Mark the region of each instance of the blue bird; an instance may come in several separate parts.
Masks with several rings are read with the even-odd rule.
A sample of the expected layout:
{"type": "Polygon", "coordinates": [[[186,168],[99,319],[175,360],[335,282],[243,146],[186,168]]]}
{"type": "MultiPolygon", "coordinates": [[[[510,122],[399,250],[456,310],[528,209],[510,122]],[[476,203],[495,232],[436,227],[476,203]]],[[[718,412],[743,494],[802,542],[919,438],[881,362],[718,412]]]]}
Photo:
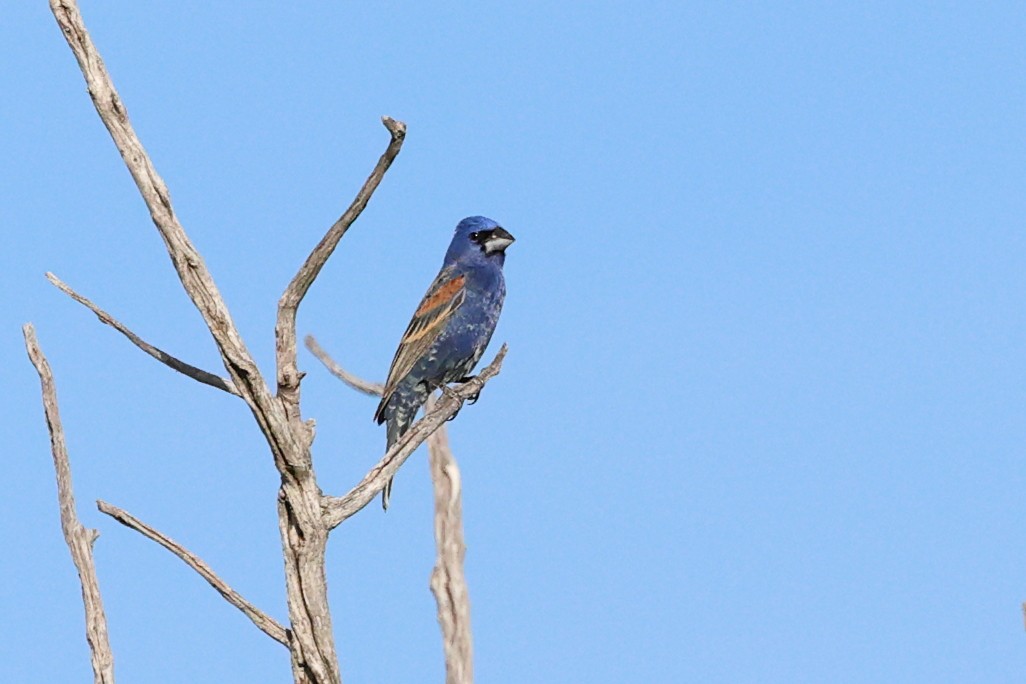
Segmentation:
{"type": "MultiPolygon", "coordinates": [[[[403,336],[391,365],[382,398],[374,417],[377,424],[386,423],[387,449],[391,448],[410,428],[418,411],[433,390],[452,382],[465,380],[481,357],[495,329],[505,297],[505,284],[502,270],[506,248],[515,241],[513,236],[494,221],[481,216],[464,218],[457,226],[440,271],[421,302],[403,336]]],[[[392,486],[391,479],[382,491],[382,507],[387,510],[392,486]]]]}

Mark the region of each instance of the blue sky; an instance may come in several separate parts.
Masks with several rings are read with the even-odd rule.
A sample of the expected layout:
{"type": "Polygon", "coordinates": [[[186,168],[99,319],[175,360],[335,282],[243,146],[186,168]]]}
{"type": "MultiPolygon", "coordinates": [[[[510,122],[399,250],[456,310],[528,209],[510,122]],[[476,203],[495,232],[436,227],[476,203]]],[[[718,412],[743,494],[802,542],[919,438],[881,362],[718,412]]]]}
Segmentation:
{"type": "MultiPolygon", "coordinates": [[[[506,266],[509,294],[496,339],[511,345],[503,373],[450,426],[461,467],[477,672],[480,682],[1022,682],[1026,640],[1019,604],[1026,599],[1026,314],[1021,303],[1026,286],[1026,8],[1020,3],[319,3],[294,9],[278,3],[87,3],[82,10],[137,128],[260,365],[272,373],[274,303],[306,254],[350,200],[388,141],[381,114],[407,122],[407,144],[372,202],[317,280],[298,321],[354,373],[381,380],[410,314],[438,267],[454,224],[470,213],[495,217],[517,237],[506,266]]],[[[160,367],[47,283],[50,269],[152,342],[197,365],[219,371],[215,347],[177,282],[149,216],[88,100],[80,74],[43,1],[12,3],[2,11],[0,222],[4,404],[8,487],[0,500],[2,681],[85,681],[89,675],[77,581],[60,532],[37,379],[24,354],[19,326],[32,320],[56,373],[82,520],[102,531],[95,550],[120,679],[134,682],[287,681],[288,656],[171,555],[95,511],[95,498],[122,506],[197,552],[251,601],[285,619],[273,465],[244,404],[160,367]]],[[[388,514],[370,506],[331,537],[328,574],[343,675],[348,682],[438,681],[443,657],[427,578],[434,560],[426,454],[418,452],[399,474],[388,514]]],[[[304,350],[304,412],[319,424],[314,459],[325,491],[343,493],[381,456],[385,434],[371,420],[375,402],[342,387],[304,350]]]]}

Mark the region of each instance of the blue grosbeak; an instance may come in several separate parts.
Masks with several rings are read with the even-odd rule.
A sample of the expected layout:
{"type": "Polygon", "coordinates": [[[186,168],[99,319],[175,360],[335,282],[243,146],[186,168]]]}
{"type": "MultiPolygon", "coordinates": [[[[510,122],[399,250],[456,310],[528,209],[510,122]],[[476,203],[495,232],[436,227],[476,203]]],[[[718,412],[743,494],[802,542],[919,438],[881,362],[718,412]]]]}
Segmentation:
{"type": "MultiPolygon", "coordinates": [[[[432,391],[454,381],[465,380],[481,357],[495,329],[505,296],[505,285],[502,270],[506,248],[515,241],[513,236],[491,219],[477,216],[463,219],[457,226],[440,271],[421,302],[402,338],[390,368],[382,399],[375,414],[376,423],[386,422],[387,448],[391,448],[411,426],[418,411],[432,391]]],[[[392,484],[390,479],[382,493],[382,505],[387,511],[392,484]]]]}

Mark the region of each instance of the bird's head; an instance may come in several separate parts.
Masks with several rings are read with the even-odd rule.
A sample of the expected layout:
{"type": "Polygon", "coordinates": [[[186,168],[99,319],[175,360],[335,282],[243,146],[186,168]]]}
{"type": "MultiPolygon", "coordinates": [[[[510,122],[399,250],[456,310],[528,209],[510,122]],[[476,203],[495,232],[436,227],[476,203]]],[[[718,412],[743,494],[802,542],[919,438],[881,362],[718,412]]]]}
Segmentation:
{"type": "Polygon", "coordinates": [[[496,259],[501,264],[504,260],[505,249],[516,240],[511,234],[492,220],[482,216],[464,218],[456,227],[454,236],[446,256],[446,262],[451,262],[462,259],[496,259]]]}

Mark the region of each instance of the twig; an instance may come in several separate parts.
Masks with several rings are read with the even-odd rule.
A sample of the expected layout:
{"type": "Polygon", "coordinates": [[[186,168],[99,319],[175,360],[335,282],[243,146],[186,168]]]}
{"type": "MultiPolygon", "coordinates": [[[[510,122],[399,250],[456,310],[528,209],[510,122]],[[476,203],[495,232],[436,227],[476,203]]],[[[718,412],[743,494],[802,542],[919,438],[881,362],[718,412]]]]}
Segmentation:
{"type": "Polygon", "coordinates": [[[98,509],[124,525],[140,533],[163,547],[179,558],[208,582],[223,598],[242,612],[262,631],[276,641],[288,647],[289,643],[286,630],[282,625],[249,602],[223,580],[217,576],[208,564],[173,540],[120,508],[101,500],[96,502],[98,509]]]}
{"type": "Polygon", "coordinates": [[[55,469],[62,531],[79,575],[86,620],[86,636],[90,649],[95,684],[114,684],[113,655],[110,647],[106,620],[91,547],[98,536],[97,530],[84,527],[78,520],[73,491],[70,466],[59,410],[54,380],[49,364],[38,343],[33,326],[27,323],[22,329],[28,355],[40,378],[44,412],[51,439],[51,448],[55,469]]]}
{"type": "Polygon", "coordinates": [[[442,631],[446,668],[446,684],[471,684],[473,680],[472,647],[469,594],[463,570],[463,564],[466,550],[463,534],[461,500],[461,479],[458,467],[449,445],[447,434],[444,427],[435,431],[427,440],[435,503],[434,526],[437,553],[436,564],[431,574],[430,585],[438,607],[438,620],[442,631]]]}
{"type": "Polygon", "coordinates": [[[304,340],[306,348],[336,377],[354,390],[373,396],[379,396],[383,394],[384,388],[382,384],[364,380],[350,373],[340,366],[318,343],[312,335],[307,335],[304,340]]]}
{"type": "Polygon", "coordinates": [[[434,408],[412,426],[350,492],[341,497],[322,496],[322,506],[327,526],[332,529],[372,501],[405,461],[431,434],[459,411],[465,400],[480,392],[488,380],[499,373],[507,348],[504,344],[493,361],[473,379],[453,389],[451,394],[446,393],[437,402],[434,408]]]}
{"type": "Polygon", "coordinates": [[[391,136],[389,144],[352,202],[342,215],[330,228],[305,261],[287,287],[279,300],[275,331],[276,340],[278,381],[278,395],[287,405],[287,410],[293,411],[298,408],[298,388],[301,377],[297,368],[296,339],[296,318],[298,307],[315,279],[341,239],[366,206],[390,166],[400,151],[406,134],[406,124],[386,116],[381,119],[391,136]]]}
{"type": "Polygon", "coordinates": [[[52,273],[47,271],[46,277],[52,284],[76,301],[91,310],[101,322],[112,327],[121,333],[147,354],[176,371],[197,381],[237,396],[241,395],[230,378],[224,378],[195,367],[176,358],[143,340],[121,323],[90,300],[78,293],[52,273]]]}

